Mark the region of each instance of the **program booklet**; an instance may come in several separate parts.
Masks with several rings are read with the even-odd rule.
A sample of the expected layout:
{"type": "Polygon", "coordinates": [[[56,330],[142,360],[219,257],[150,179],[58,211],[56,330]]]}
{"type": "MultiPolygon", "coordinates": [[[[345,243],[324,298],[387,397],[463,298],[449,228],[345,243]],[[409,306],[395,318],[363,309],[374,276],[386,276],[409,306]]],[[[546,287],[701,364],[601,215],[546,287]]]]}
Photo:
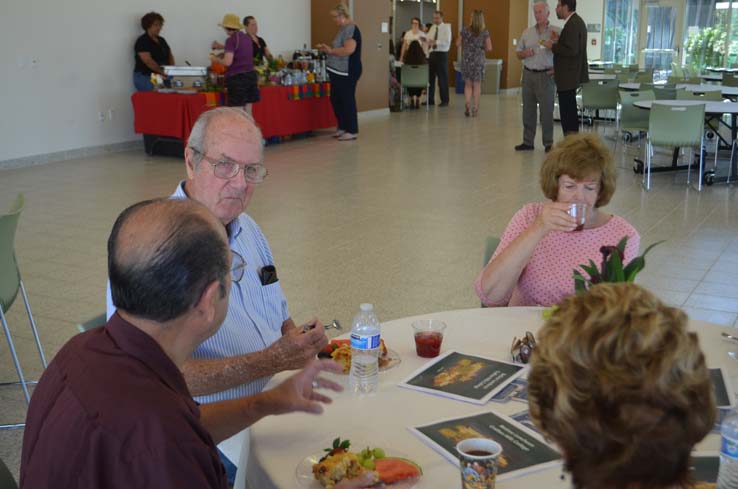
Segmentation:
{"type": "Polygon", "coordinates": [[[468,355],[454,351],[450,351],[435,360],[419,369],[399,385],[403,387],[456,399],[477,404],[484,404],[513,381],[526,372],[526,366],[492,359],[474,355],[468,355]]]}
{"type": "Polygon", "coordinates": [[[458,466],[459,462],[455,447],[459,441],[470,438],[485,438],[494,440],[502,446],[502,453],[498,460],[498,480],[504,480],[525,475],[561,464],[561,456],[555,449],[548,445],[536,434],[511,418],[491,412],[483,412],[472,416],[448,419],[408,429],[448,460],[458,466]]]}

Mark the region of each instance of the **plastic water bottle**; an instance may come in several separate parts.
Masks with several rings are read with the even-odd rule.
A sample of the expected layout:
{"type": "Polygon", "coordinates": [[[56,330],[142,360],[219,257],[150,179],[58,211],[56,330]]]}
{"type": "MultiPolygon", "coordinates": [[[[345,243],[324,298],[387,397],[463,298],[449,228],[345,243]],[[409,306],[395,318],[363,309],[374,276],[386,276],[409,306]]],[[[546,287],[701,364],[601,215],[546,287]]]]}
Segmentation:
{"type": "Polygon", "coordinates": [[[349,389],[353,392],[360,395],[375,393],[378,388],[378,360],[380,348],[380,324],[373,310],[372,304],[360,304],[360,310],[353,320],[351,335],[351,344],[352,358],[349,379],[349,389]]]}
{"type": "Polygon", "coordinates": [[[724,419],[721,425],[721,439],[720,464],[717,485],[717,489],[733,489],[738,488],[738,411],[732,410],[724,419]]]}

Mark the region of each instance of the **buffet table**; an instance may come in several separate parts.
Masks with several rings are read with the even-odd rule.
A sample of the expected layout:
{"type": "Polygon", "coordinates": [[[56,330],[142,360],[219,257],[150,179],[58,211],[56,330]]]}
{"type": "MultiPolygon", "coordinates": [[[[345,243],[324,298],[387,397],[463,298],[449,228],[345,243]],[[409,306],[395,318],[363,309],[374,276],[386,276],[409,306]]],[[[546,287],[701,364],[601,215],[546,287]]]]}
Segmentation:
{"type": "MultiPolygon", "coordinates": [[[[414,319],[425,318],[440,319],[448,325],[440,354],[451,350],[510,361],[509,349],[514,336],[521,337],[528,331],[536,332],[543,322],[540,308],[479,308],[438,313],[382,323],[382,335],[389,349],[397,352],[402,359],[399,365],[380,374],[380,389],[376,396],[359,399],[346,392],[337,394],[326,391],[334,400],[320,416],[299,413],[265,418],[252,427],[246,477],[249,489],[320,487],[317,483],[307,486],[296,479],[296,467],[308,456],[320,452],[336,437],[383,448],[388,452],[406,456],[422,466],[423,475],[415,489],[460,487],[459,469],[406,429],[440,420],[490,411],[510,415],[527,409],[527,404],[514,401],[503,403],[490,402],[482,406],[398,387],[400,383],[429,360],[416,356],[411,324],[414,319]]],[[[728,382],[738,386],[738,362],[728,357],[728,351],[738,350],[738,344],[721,339],[720,331],[735,333],[734,329],[691,320],[690,328],[698,333],[710,367],[723,367],[728,382]]],[[[560,478],[563,469],[558,466],[518,478],[498,482],[497,488],[537,489],[542,487],[569,489],[571,482],[560,478]]],[[[696,448],[701,451],[715,451],[719,445],[719,436],[711,434],[696,448]]],[[[346,385],[346,376],[322,374],[327,377],[340,379],[346,385]]],[[[281,374],[272,380],[272,385],[286,374],[281,374]]]]}
{"type": "MultiPolygon", "coordinates": [[[[336,121],[328,96],[314,97],[307,97],[291,101],[289,97],[292,87],[282,86],[260,87],[261,101],[252,105],[254,119],[260,127],[264,138],[292,135],[336,126],[336,121]]],[[[200,114],[220,104],[214,97],[209,101],[205,93],[184,94],[180,93],[136,92],[131,97],[134,113],[134,129],[136,133],[168,137],[186,141],[192,127],[200,114]]]]}

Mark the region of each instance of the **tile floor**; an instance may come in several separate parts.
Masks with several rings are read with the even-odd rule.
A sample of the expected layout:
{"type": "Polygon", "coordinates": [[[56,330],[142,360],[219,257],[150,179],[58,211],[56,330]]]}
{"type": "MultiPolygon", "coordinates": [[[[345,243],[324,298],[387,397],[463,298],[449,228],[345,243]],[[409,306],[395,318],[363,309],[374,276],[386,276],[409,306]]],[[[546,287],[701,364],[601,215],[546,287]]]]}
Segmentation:
{"type": "MultiPolygon", "coordinates": [[[[301,322],[315,315],[323,320],[337,318],[348,325],[360,302],[373,302],[382,321],[432,311],[479,306],[471,284],[481,266],[485,235],[501,233],[513,213],[525,202],[542,199],[536,174],[545,155],[539,142],[535,152],[517,153],[512,149],[521,139],[519,98],[515,95],[485,96],[477,119],[463,117],[463,98],[453,98],[451,107],[391,114],[368,114],[361,117],[361,139],[355,142],[336,142],[325,132],[265,149],[270,178],[257,192],[249,210],[269,238],[294,319],[301,322]]],[[[143,199],[171,194],[184,172],[182,160],[146,156],[142,150],[23,169],[0,171],[0,209],[6,209],[19,191],[25,193],[27,204],[19,225],[15,248],[44,346],[49,359],[76,331],[75,325],[105,310],[106,240],[115,216],[127,205],[143,199]]],[[[685,186],[685,174],[656,174],[651,193],[644,192],[631,169],[635,146],[623,153],[621,145],[618,189],[608,210],[626,217],[641,233],[644,245],[663,239],[668,241],[653,250],[640,282],[674,305],[683,306],[691,317],[738,327],[738,197],[734,188],[718,184],[699,193],[685,186]]],[[[36,379],[41,371],[20,301],[7,314],[26,375],[36,379]]],[[[0,387],[0,423],[21,421],[26,411],[19,388],[0,387]]],[[[0,429],[0,456],[17,476],[22,431],[0,429]]],[[[0,344],[0,382],[16,378],[4,340],[0,344]]],[[[659,161],[666,163],[669,157],[664,152],[659,161]]]]}

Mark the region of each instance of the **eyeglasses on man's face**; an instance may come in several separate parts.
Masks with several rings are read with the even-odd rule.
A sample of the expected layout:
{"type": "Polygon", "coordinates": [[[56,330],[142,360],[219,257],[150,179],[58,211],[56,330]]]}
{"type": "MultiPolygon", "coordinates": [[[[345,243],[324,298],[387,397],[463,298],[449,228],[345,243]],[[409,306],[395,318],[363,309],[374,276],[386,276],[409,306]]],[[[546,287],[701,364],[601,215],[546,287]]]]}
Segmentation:
{"type": "Polygon", "coordinates": [[[226,157],[217,160],[208,156],[195,148],[190,148],[196,153],[200,154],[205,161],[212,167],[214,175],[218,178],[223,179],[230,179],[235,177],[243,170],[245,180],[250,183],[258,184],[263,182],[268,175],[268,170],[261,162],[255,163],[241,163],[226,157]]]}

